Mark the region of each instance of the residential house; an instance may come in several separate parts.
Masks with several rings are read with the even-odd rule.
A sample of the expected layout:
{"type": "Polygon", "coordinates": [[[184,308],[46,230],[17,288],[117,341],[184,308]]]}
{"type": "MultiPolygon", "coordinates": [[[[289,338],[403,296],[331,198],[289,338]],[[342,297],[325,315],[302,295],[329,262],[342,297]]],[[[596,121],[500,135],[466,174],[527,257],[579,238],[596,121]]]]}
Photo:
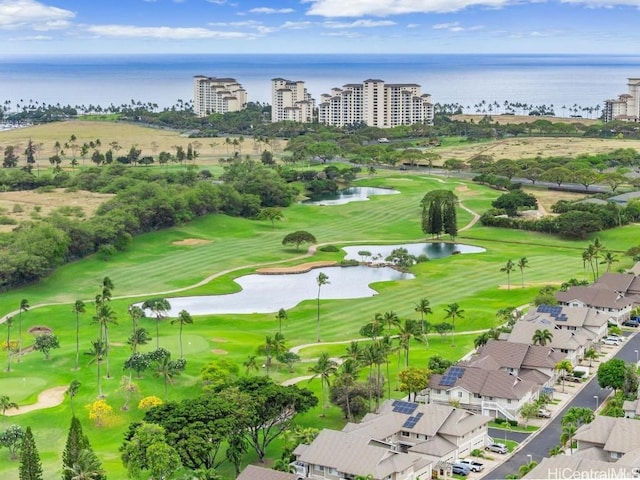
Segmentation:
{"type": "Polygon", "coordinates": [[[428,387],[421,392],[421,396],[426,399],[426,403],[434,403],[444,405],[455,405],[470,411],[493,417],[501,417],[509,419],[516,419],[518,412],[523,405],[538,398],[542,386],[534,381],[524,379],[500,369],[488,369],[456,365],[448,369],[444,375],[435,374],[430,377],[428,387]]]}
{"type": "Polygon", "coordinates": [[[638,451],[640,447],[640,422],[634,419],[597,416],[592,423],[580,426],[573,438],[577,443],[577,449],[575,455],[588,457],[610,462],[616,462],[626,455],[638,451]]]}
{"type": "Polygon", "coordinates": [[[400,452],[393,449],[391,445],[371,439],[365,436],[339,431],[324,429],[310,445],[301,444],[294,450],[296,473],[297,479],[312,479],[316,480],[325,479],[336,480],[343,479],[352,480],[358,475],[372,475],[375,480],[425,480],[431,478],[431,470],[432,461],[417,454],[400,452]]]}
{"type": "Polygon", "coordinates": [[[400,401],[387,401],[380,408],[378,412],[367,414],[359,424],[348,423],[342,430],[346,432],[360,435],[390,444],[398,451],[419,453],[430,458],[438,463],[450,463],[469,454],[473,449],[483,449],[487,442],[487,426],[491,418],[447,405],[422,404],[400,401]]]}
{"type": "Polygon", "coordinates": [[[566,358],[565,354],[548,346],[534,345],[527,343],[508,342],[496,340],[491,340],[479,348],[476,354],[467,361],[459,364],[461,366],[477,367],[486,370],[502,370],[521,379],[531,381],[543,387],[551,388],[555,385],[557,373],[554,367],[557,363],[566,358]]]}
{"type": "Polygon", "coordinates": [[[557,292],[555,296],[559,304],[571,307],[589,307],[606,316],[609,323],[615,323],[619,325],[630,317],[634,305],[640,303],[640,296],[630,289],[632,285],[634,289],[640,288],[640,281],[636,275],[604,273],[594,284],[587,286],[572,286],[565,292],[557,292]]]}
{"type": "Polygon", "coordinates": [[[554,330],[567,330],[573,332],[582,332],[590,344],[598,342],[607,335],[610,316],[596,309],[583,306],[561,306],[541,305],[529,310],[522,320],[547,320],[554,323],[554,330]]]}
{"type": "Polygon", "coordinates": [[[502,337],[509,342],[522,343],[531,343],[536,330],[549,330],[553,337],[547,345],[555,350],[565,354],[567,359],[574,365],[578,363],[584,356],[584,352],[591,346],[592,342],[596,335],[591,332],[581,328],[575,330],[571,330],[558,326],[555,320],[539,315],[528,315],[515,323],[510,333],[506,334],[502,337]]]}
{"type": "Polygon", "coordinates": [[[640,417],[640,400],[635,400],[631,401],[623,401],[623,410],[625,414],[625,418],[629,418],[633,419],[639,417],[640,417]]]}
{"type": "Polygon", "coordinates": [[[248,465],[235,480],[296,480],[298,477],[294,474],[257,466],[253,465],[248,465]]]}

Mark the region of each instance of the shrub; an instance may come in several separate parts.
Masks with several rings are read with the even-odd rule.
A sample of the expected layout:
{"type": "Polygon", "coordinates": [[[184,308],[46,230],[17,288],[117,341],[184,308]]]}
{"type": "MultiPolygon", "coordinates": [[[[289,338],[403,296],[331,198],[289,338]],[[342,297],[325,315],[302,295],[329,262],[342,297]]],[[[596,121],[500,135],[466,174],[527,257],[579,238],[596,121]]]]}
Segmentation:
{"type": "Polygon", "coordinates": [[[339,252],[340,250],[337,246],[333,245],[326,245],[319,247],[318,250],[324,252],[339,252]]]}
{"type": "Polygon", "coordinates": [[[361,264],[356,260],[343,260],[340,262],[340,266],[342,267],[357,266],[361,264]]]}
{"type": "Polygon", "coordinates": [[[515,427],[519,426],[518,425],[518,421],[516,420],[509,420],[508,422],[510,426],[515,427]]]}
{"type": "Polygon", "coordinates": [[[476,457],[483,458],[484,456],[484,452],[480,449],[473,449],[470,454],[472,457],[476,457]]]}
{"type": "Polygon", "coordinates": [[[5,215],[0,215],[0,225],[15,225],[18,223],[17,220],[14,219],[5,215]]]}
{"type": "Polygon", "coordinates": [[[495,418],[495,423],[500,425],[506,422],[506,419],[498,417],[495,418]]]}

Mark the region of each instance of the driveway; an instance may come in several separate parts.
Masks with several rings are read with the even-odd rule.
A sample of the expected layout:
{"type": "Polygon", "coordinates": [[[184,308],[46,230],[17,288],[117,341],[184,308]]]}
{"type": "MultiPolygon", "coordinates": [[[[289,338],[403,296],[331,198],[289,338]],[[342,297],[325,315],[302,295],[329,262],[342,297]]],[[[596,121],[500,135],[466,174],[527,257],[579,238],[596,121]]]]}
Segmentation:
{"type": "MultiPolygon", "coordinates": [[[[522,447],[500,466],[484,475],[485,480],[503,479],[510,474],[517,473],[520,466],[529,462],[529,454],[534,461],[540,462],[543,457],[547,457],[549,450],[558,444],[562,429],[561,420],[566,410],[572,407],[584,407],[594,410],[597,402],[599,407],[611,392],[611,390],[600,388],[597,381],[597,375],[593,374],[591,379],[573,399],[566,404],[562,411],[556,413],[546,427],[537,432],[532,437],[527,444],[522,447]]],[[[625,341],[618,352],[611,358],[618,358],[628,362],[636,362],[638,357],[635,351],[640,349],[640,335],[635,335],[625,341]]]]}

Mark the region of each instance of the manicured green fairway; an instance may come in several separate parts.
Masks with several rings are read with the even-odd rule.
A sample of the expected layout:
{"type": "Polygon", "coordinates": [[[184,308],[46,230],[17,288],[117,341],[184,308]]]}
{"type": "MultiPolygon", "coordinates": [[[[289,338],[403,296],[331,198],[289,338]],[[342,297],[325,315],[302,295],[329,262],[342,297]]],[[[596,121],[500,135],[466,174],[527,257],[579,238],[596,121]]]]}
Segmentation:
{"type": "MultiPolygon", "coordinates": [[[[233,278],[253,271],[256,266],[272,264],[293,265],[312,260],[340,259],[342,255],[321,252],[311,257],[281,245],[282,237],[295,230],[309,230],[322,244],[397,243],[425,240],[420,228],[420,201],[426,192],[435,188],[454,189],[464,205],[481,214],[500,193],[462,180],[408,175],[378,176],[357,182],[362,185],[393,187],[402,193],[398,195],[372,197],[369,201],[331,207],[294,205],[284,211],[285,219],[272,227],[270,223],[220,216],[206,217],[171,230],[138,236],[130,249],[105,262],[93,257],[63,267],[41,283],[0,295],[0,316],[16,310],[24,297],[33,305],[60,304],[39,307],[23,313],[23,343],[30,344],[34,337],[26,331],[34,325],[48,325],[60,339],[61,349],[53,351],[49,362],[38,352],[27,353],[20,364],[14,362],[11,374],[6,372],[6,353],[0,351],[0,393],[22,404],[34,402],[40,391],[78,379],[83,384],[74,406],[95,449],[112,478],[125,478],[118,451],[128,425],[144,415],[136,407],[138,400],[147,395],[164,396],[164,386],[147,371],[137,382],[140,392],[126,413],[120,410],[125,398],[119,387],[123,362],[131,353],[126,341],[132,327],[126,310],[132,302],[181,288],[181,292],[164,296],[229,293],[239,289],[233,278]],[[115,408],[111,424],[98,428],[89,421],[85,405],[97,399],[97,370],[85,353],[99,331],[91,322],[94,306],[90,303],[81,318],[81,368],[75,372],[75,317],[70,308],[76,299],[90,300],[94,298],[105,275],[113,279],[115,298],[112,303],[119,323],[110,327],[110,364],[112,378],[102,380],[108,403],[115,408]],[[173,245],[175,241],[196,238],[209,242],[192,246],[173,245]],[[195,285],[210,276],[212,280],[195,285]]],[[[395,311],[402,318],[419,318],[413,307],[420,298],[429,298],[434,312],[427,318],[432,324],[444,321],[446,305],[457,301],[465,316],[456,320],[456,332],[487,329],[497,324],[497,309],[529,303],[544,284],[558,284],[572,277],[584,278],[581,254],[588,242],[568,241],[535,233],[484,228],[479,224],[461,233],[457,241],[487,248],[485,253],[458,255],[414,266],[415,280],[375,284],[378,295],[360,300],[321,300],[321,334],[323,341],[336,342],[360,337],[358,330],[378,312],[395,311]],[[511,288],[507,290],[507,276],[500,270],[509,259],[516,261],[525,256],[530,262],[524,273],[525,288],[521,288],[522,277],[517,269],[511,274],[511,288]]],[[[198,316],[184,328],[183,347],[188,362],[186,373],[168,388],[170,400],[199,394],[199,370],[214,358],[224,357],[242,364],[279,325],[272,314],[198,316]]],[[[71,415],[68,399],[63,405],[7,419],[23,426],[32,425],[48,479],[59,479],[60,459],[71,415]]],[[[316,303],[314,297],[289,310],[283,330],[288,347],[315,343],[316,303]]],[[[449,339],[431,333],[429,349],[414,341],[411,346],[411,366],[422,366],[435,353],[455,361],[471,349],[476,334],[456,335],[454,348],[449,339]]],[[[342,355],[347,344],[305,347],[299,355],[308,362],[298,363],[291,373],[284,366],[273,370],[272,376],[279,381],[306,375],[313,359],[325,350],[333,357],[342,355]]],[[[637,225],[599,234],[605,246],[620,253],[633,245],[639,231],[637,225]]],[[[299,422],[305,426],[340,428],[344,420],[336,407],[330,407],[325,418],[319,418],[319,408],[300,417],[299,422]]],[[[160,345],[179,355],[178,326],[165,319],[160,325],[160,345]]],[[[0,450],[0,478],[17,479],[17,463],[8,461],[7,450],[0,450]]],[[[460,208],[458,215],[460,228],[472,219],[472,215],[460,208]]],[[[320,380],[300,382],[320,394],[320,380]]],[[[398,358],[391,357],[391,381],[394,386],[398,358]]],[[[631,259],[615,253],[621,260],[615,267],[630,267],[631,259]]],[[[155,320],[141,320],[154,336],[155,320]]],[[[0,327],[0,338],[6,339],[6,327],[0,327]]],[[[11,337],[17,339],[18,331],[15,322],[11,337]]],[[[155,349],[155,337],[146,348],[155,349]]],[[[278,443],[270,451],[278,456],[278,443]]],[[[249,453],[246,462],[255,460],[249,453]]]]}

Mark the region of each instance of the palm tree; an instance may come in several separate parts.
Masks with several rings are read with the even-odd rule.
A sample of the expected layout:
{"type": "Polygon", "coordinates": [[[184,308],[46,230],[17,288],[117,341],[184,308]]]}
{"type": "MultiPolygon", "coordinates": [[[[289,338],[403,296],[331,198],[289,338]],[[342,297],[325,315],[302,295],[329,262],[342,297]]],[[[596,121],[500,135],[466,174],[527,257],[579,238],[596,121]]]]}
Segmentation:
{"type": "Polygon", "coordinates": [[[103,398],[104,396],[102,389],[102,383],[101,368],[102,362],[106,353],[104,341],[100,339],[96,339],[91,342],[93,348],[88,352],[85,353],[91,356],[91,359],[88,364],[97,363],[97,379],[99,398],[103,398]]]}
{"type": "Polygon", "coordinates": [[[337,365],[335,361],[331,360],[327,352],[322,352],[315,365],[309,368],[310,372],[314,373],[310,380],[310,381],[320,376],[321,384],[321,396],[322,412],[321,416],[325,418],[325,411],[326,407],[325,402],[325,385],[328,389],[330,386],[330,377],[336,373],[337,365]]]}
{"type": "Polygon", "coordinates": [[[554,368],[556,370],[562,374],[562,378],[563,392],[564,394],[565,388],[565,376],[567,373],[571,373],[573,370],[573,366],[570,361],[571,360],[565,359],[557,363],[556,364],[554,368]]]}
{"type": "MultiPolygon", "coordinates": [[[[595,254],[596,254],[594,245],[590,244],[585,250],[582,254],[583,264],[584,266],[588,262],[591,268],[593,277],[593,281],[595,281],[597,277],[596,268],[594,265],[595,254]]],[[[586,274],[586,267],[585,269],[585,276],[586,274]]]]}
{"type": "Polygon", "coordinates": [[[528,263],[528,259],[525,257],[521,257],[523,258],[520,258],[517,264],[517,266],[520,270],[521,274],[521,287],[524,288],[524,269],[529,267],[528,263]]]}
{"type": "Polygon", "coordinates": [[[164,383],[165,400],[168,400],[168,385],[173,384],[174,378],[180,374],[184,369],[185,361],[181,359],[175,361],[171,360],[171,353],[164,351],[168,354],[161,355],[156,360],[156,368],[153,375],[158,378],[162,378],[164,383]]]}
{"type": "Polygon", "coordinates": [[[281,333],[277,332],[274,336],[271,346],[271,351],[272,357],[278,357],[286,352],[287,350],[284,337],[281,333]]]}
{"type": "Polygon", "coordinates": [[[509,259],[506,264],[505,266],[500,269],[501,272],[505,272],[507,274],[508,284],[508,290],[510,290],[510,275],[513,270],[514,270],[515,266],[514,262],[510,259],[509,259]]]}
{"type": "Polygon", "coordinates": [[[159,347],[159,323],[162,318],[166,317],[168,313],[171,309],[171,305],[167,299],[158,297],[159,298],[148,299],[142,303],[142,309],[152,311],[155,317],[156,321],[156,349],[160,348],[159,347]]]}
{"type": "Polygon", "coordinates": [[[383,322],[386,323],[387,327],[388,335],[390,332],[392,327],[394,326],[396,327],[400,325],[400,323],[399,316],[393,311],[389,311],[384,313],[383,318],[383,322]]]}
{"type": "Polygon", "coordinates": [[[539,345],[544,346],[548,343],[552,341],[554,335],[547,329],[536,329],[533,335],[532,339],[533,345],[539,345]]]}
{"type": "Polygon", "coordinates": [[[279,333],[282,333],[282,322],[288,318],[286,310],[284,308],[280,308],[276,316],[277,321],[278,319],[279,325],[279,333]]]}
{"type": "Polygon", "coordinates": [[[184,309],[179,312],[177,319],[171,321],[171,324],[178,323],[179,325],[179,332],[180,354],[180,358],[183,358],[183,349],[182,336],[183,326],[186,325],[193,324],[193,319],[191,315],[184,309]]]}
{"type": "Polygon", "coordinates": [[[605,248],[601,241],[599,237],[596,237],[591,245],[589,246],[593,246],[593,253],[594,263],[596,271],[596,278],[599,277],[599,273],[598,266],[600,254],[604,252],[605,248]]]}
{"type": "MultiPolygon", "coordinates": [[[[426,334],[425,329],[424,319],[425,315],[428,315],[433,313],[430,306],[430,302],[427,298],[423,298],[415,304],[414,312],[415,311],[420,313],[421,329],[421,334],[424,335],[426,334]]],[[[428,348],[428,341],[426,341],[427,345],[428,348]]]]}
{"type": "Polygon", "coordinates": [[[92,450],[84,449],[79,452],[77,461],[71,466],[67,466],[64,468],[64,472],[69,474],[70,480],[99,480],[105,477],[105,473],[98,458],[92,450]]]}
{"type": "Polygon", "coordinates": [[[561,434],[560,439],[562,446],[565,446],[568,442],[570,449],[570,455],[572,451],[573,438],[577,430],[576,424],[572,423],[568,423],[563,425],[561,434]]]}
{"type": "MultiPolygon", "coordinates": [[[[400,346],[394,344],[392,337],[386,334],[383,338],[375,342],[377,351],[376,360],[377,364],[380,358],[382,358],[386,365],[387,386],[388,398],[391,399],[390,367],[389,356],[396,351],[400,352],[400,346]]],[[[396,376],[396,390],[398,389],[397,378],[396,376]]],[[[378,373],[378,383],[380,380],[380,376],[378,373]]],[[[400,362],[398,356],[398,369],[400,362]]]]}
{"type": "Polygon", "coordinates": [[[561,445],[556,445],[549,450],[548,455],[550,457],[551,457],[563,454],[564,452],[563,446],[561,445]]]}
{"type": "Polygon", "coordinates": [[[296,469],[294,465],[293,465],[287,460],[280,458],[281,459],[276,459],[273,464],[272,469],[275,470],[284,472],[289,473],[295,473],[296,469]]]}
{"type": "Polygon", "coordinates": [[[105,276],[100,286],[100,293],[96,297],[96,310],[98,305],[107,302],[111,300],[112,296],[112,290],[114,289],[114,285],[109,276],[105,276]]]}
{"type": "Polygon", "coordinates": [[[356,360],[349,358],[340,365],[336,374],[336,381],[339,382],[344,390],[345,399],[347,411],[347,417],[348,421],[353,421],[350,403],[350,394],[351,388],[355,383],[359,374],[359,365],[356,360]]]}
{"type": "Polygon", "coordinates": [[[329,277],[321,271],[316,279],[318,287],[317,300],[317,342],[321,342],[320,333],[320,297],[321,287],[329,283],[329,277]]]}
{"type": "Polygon", "coordinates": [[[132,321],[132,335],[134,335],[138,329],[138,320],[145,317],[145,312],[140,306],[136,305],[131,305],[128,310],[130,316],[132,321]]]}
{"type": "Polygon", "coordinates": [[[13,318],[10,316],[6,316],[5,322],[7,329],[7,341],[6,345],[7,353],[7,372],[11,372],[11,359],[12,355],[11,340],[11,329],[13,325],[13,318]]]}
{"type": "Polygon", "coordinates": [[[22,313],[28,311],[30,307],[29,303],[27,299],[22,299],[20,303],[19,310],[19,317],[18,326],[19,330],[18,349],[18,357],[17,362],[19,363],[21,362],[22,348],[22,313]]]}
{"type": "Polygon", "coordinates": [[[456,346],[454,345],[455,331],[455,318],[464,318],[464,310],[460,309],[458,303],[447,304],[447,306],[445,309],[446,314],[445,319],[451,319],[452,323],[452,334],[451,336],[452,340],[451,347],[456,346]]]}
{"type": "Polygon", "coordinates": [[[255,370],[256,372],[259,371],[259,366],[257,360],[257,356],[255,355],[250,355],[244,363],[243,361],[243,365],[246,369],[246,374],[248,375],[250,370],[255,370]]]}
{"type": "Polygon", "coordinates": [[[358,362],[362,361],[363,351],[358,341],[353,340],[350,344],[346,349],[346,353],[341,357],[344,359],[352,359],[358,362]]]}
{"type": "Polygon", "coordinates": [[[609,252],[605,252],[603,259],[600,263],[601,264],[606,264],[607,266],[607,273],[611,271],[611,268],[612,264],[618,262],[618,260],[616,256],[612,253],[608,251],[609,252]]]}
{"type": "Polygon", "coordinates": [[[18,404],[10,400],[10,397],[6,395],[1,395],[0,398],[0,411],[2,412],[3,422],[3,429],[5,428],[6,420],[6,411],[10,409],[18,408],[18,404]]]}
{"type": "Polygon", "coordinates": [[[592,361],[598,358],[598,353],[594,348],[590,348],[584,353],[584,358],[589,360],[589,368],[593,367],[592,366],[592,361]]]}
{"type": "Polygon", "coordinates": [[[72,308],[72,313],[74,313],[76,317],[76,351],[75,370],[79,370],[79,326],[80,328],[79,319],[79,315],[86,312],[85,303],[81,300],[76,300],[72,308]]]}
{"type": "Polygon", "coordinates": [[[115,312],[113,310],[107,303],[102,303],[98,305],[93,321],[99,325],[100,331],[100,339],[105,341],[104,342],[106,369],[106,377],[111,379],[109,363],[109,347],[108,324],[117,324],[115,312]]]}
{"type": "Polygon", "coordinates": [[[415,329],[414,321],[406,319],[404,323],[399,325],[399,330],[398,339],[400,348],[404,351],[405,364],[405,368],[409,368],[409,356],[411,339],[412,339],[414,335],[415,329]]]}
{"type": "Polygon", "coordinates": [[[72,414],[72,416],[75,416],[73,399],[77,394],[81,385],[81,383],[77,380],[75,379],[71,381],[71,382],[65,393],[69,397],[72,414]]]}
{"type": "Polygon", "coordinates": [[[266,357],[266,363],[265,361],[266,368],[266,372],[267,376],[269,376],[271,361],[273,354],[273,345],[274,341],[272,336],[265,336],[265,340],[264,344],[258,347],[258,353],[264,354],[266,357]]]}

